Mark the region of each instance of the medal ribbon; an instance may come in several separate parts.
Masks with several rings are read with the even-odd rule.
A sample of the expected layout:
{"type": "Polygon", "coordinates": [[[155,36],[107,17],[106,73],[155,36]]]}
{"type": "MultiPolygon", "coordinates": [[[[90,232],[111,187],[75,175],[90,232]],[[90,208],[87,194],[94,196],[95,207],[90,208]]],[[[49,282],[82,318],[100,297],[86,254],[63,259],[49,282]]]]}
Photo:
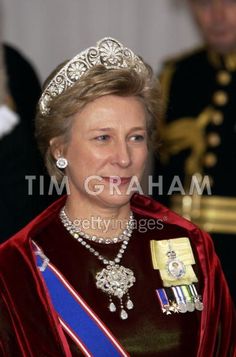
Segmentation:
{"type": "Polygon", "coordinates": [[[181,287],[182,291],[184,295],[186,301],[190,302],[192,301],[192,297],[189,291],[188,286],[184,285],[182,286],[181,287]]]}
{"type": "Polygon", "coordinates": [[[175,295],[177,303],[181,302],[181,303],[185,304],[185,299],[182,291],[180,286],[174,286],[176,287],[172,287],[172,289],[175,295]]]}
{"type": "Polygon", "coordinates": [[[195,299],[198,298],[198,295],[195,287],[194,284],[190,284],[192,285],[189,285],[189,289],[191,293],[193,298],[195,299]]]}
{"type": "Polygon", "coordinates": [[[162,312],[167,314],[171,314],[170,309],[169,301],[165,290],[164,288],[161,288],[156,290],[157,296],[160,302],[162,308],[162,312]]]}

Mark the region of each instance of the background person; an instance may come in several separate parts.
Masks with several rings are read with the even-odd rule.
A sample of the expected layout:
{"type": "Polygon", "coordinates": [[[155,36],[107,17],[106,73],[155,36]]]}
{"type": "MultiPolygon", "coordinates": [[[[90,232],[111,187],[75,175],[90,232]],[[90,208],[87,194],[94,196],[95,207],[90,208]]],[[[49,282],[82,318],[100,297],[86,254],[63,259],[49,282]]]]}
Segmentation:
{"type": "Polygon", "coordinates": [[[45,84],[36,121],[37,138],[50,174],[54,174],[60,182],[67,174],[70,190],[70,194],[58,200],[0,248],[0,304],[1,308],[0,347],[3,355],[35,355],[68,356],[79,356],[83,354],[97,356],[151,356],[189,355],[194,356],[214,356],[216,349],[222,357],[227,356],[236,350],[235,325],[235,315],[227,286],[210,238],[191,223],[178,216],[150,198],[131,193],[129,186],[133,178],[140,180],[144,169],[155,122],[160,110],[159,90],[153,80],[151,70],[133,52],[114,39],[105,37],[94,47],[90,47],[56,69],[45,84]],[[162,229],[149,229],[143,233],[138,229],[142,220],[163,222],[162,229]],[[88,224],[94,217],[111,224],[93,228],[88,224]],[[110,185],[118,181],[118,189],[111,194],[110,185]]]}
{"type": "MultiPolygon", "coordinates": [[[[169,203],[174,210],[197,223],[212,234],[216,250],[219,256],[229,284],[232,296],[236,302],[236,270],[233,263],[236,246],[236,172],[235,168],[236,146],[236,124],[235,120],[236,104],[236,2],[232,0],[189,0],[188,2],[195,20],[202,35],[205,45],[195,50],[168,60],[164,65],[161,74],[161,79],[165,103],[163,129],[163,151],[161,155],[161,165],[156,162],[155,171],[156,181],[158,175],[163,175],[165,192],[164,201],[169,203]],[[175,174],[179,177],[187,195],[166,196],[175,174]],[[194,175],[198,179],[199,184],[211,191],[211,196],[195,194],[188,196],[189,189],[194,175]]],[[[208,193],[205,188],[203,194],[208,193]]],[[[158,197],[157,190],[154,196],[158,197]]]]}
{"type": "Polygon", "coordinates": [[[15,49],[7,45],[0,44],[0,69],[1,73],[0,80],[0,164],[1,168],[0,183],[1,188],[0,203],[0,242],[4,241],[15,233],[46,207],[52,199],[47,192],[49,181],[34,138],[34,121],[37,102],[41,91],[39,81],[35,72],[30,63],[15,49]],[[25,176],[33,176],[31,193],[29,191],[29,182],[25,176]],[[40,189],[40,175],[43,182],[44,180],[44,188],[40,189]]]}

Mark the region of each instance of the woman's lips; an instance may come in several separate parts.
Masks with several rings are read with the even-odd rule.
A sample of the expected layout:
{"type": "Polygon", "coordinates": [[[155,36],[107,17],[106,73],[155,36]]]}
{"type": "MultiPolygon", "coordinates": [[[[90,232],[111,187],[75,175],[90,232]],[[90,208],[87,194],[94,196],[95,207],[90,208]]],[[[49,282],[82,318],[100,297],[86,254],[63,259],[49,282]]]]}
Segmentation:
{"type": "Polygon", "coordinates": [[[130,183],[131,179],[131,177],[126,177],[114,176],[110,176],[108,177],[102,177],[104,181],[111,183],[111,184],[119,186],[120,185],[124,185],[130,183]]]}

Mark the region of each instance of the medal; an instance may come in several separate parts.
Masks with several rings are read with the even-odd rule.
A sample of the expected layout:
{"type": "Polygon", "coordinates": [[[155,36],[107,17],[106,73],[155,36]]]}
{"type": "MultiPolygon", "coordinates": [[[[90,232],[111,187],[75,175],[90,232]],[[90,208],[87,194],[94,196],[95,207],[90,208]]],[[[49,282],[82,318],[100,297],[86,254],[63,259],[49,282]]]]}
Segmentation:
{"type": "Polygon", "coordinates": [[[197,292],[195,285],[191,284],[192,285],[182,285],[163,288],[157,289],[156,291],[161,307],[162,312],[167,315],[169,315],[172,313],[181,313],[183,314],[187,312],[193,312],[196,310],[201,311],[205,308],[201,300],[201,296],[197,292]]]}
{"type": "Polygon", "coordinates": [[[181,285],[181,289],[183,293],[185,299],[187,311],[192,312],[195,310],[195,304],[194,304],[192,296],[188,286],[186,285],[182,286],[181,285]]]}
{"type": "Polygon", "coordinates": [[[199,311],[202,311],[204,308],[204,306],[201,300],[201,297],[197,292],[196,288],[194,284],[190,284],[192,285],[189,285],[189,288],[193,297],[195,309],[199,311]]]}
{"type": "Polygon", "coordinates": [[[179,312],[184,313],[188,312],[187,311],[187,308],[184,297],[183,293],[180,286],[174,286],[176,287],[172,287],[172,290],[174,294],[176,302],[177,302],[179,308],[179,312]]]}
{"type": "Polygon", "coordinates": [[[169,249],[166,255],[167,255],[168,259],[166,266],[168,274],[173,278],[178,279],[182,278],[185,274],[186,270],[184,263],[176,257],[176,253],[171,247],[170,240],[168,240],[169,248],[169,249]]]}
{"type": "Polygon", "coordinates": [[[195,304],[191,301],[187,301],[186,303],[187,311],[189,312],[193,312],[195,309],[195,304]]]}
{"type": "Polygon", "coordinates": [[[196,310],[201,311],[202,311],[204,307],[202,302],[198,299],[195,300],[195,305],[194,303],[196,310]]]}
{"type": "Polygon", "coordinates": [[[159,300],[161,307],[163,313],[167,315],[171,315],[171,313],[173,310],[170,304],[169,305],[169,300],[167,296],[166,292],[164,288],[161,288],[156,290],[157,296],[159,300]]]}

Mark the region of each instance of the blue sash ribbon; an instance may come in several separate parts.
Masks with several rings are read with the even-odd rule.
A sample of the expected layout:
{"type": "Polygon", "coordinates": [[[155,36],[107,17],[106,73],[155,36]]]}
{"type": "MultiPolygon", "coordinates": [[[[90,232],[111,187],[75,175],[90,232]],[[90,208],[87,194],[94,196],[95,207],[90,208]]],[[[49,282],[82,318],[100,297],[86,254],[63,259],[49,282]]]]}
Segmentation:
{"type": "Polygon", "coordinates": [[[80,346],[85,346],[84,351],[88,352],[84,354],[98,357],[129,356],[122,348],[112,335],[97,317],[93,318],[93,313],[82,300],[80,297],[76,298],[63,283],[59,276],[55,273],[56,269],[52,265],[48,263],[49,261],[44,255],[41,250],[36,249],[35,253],[37,265],[42,274],[51,298],[52,303],[59,316],[59,317],[77,338],[80,342],[80,346]],[[81,304],[79,300],[83,302],[81,304]]]}

